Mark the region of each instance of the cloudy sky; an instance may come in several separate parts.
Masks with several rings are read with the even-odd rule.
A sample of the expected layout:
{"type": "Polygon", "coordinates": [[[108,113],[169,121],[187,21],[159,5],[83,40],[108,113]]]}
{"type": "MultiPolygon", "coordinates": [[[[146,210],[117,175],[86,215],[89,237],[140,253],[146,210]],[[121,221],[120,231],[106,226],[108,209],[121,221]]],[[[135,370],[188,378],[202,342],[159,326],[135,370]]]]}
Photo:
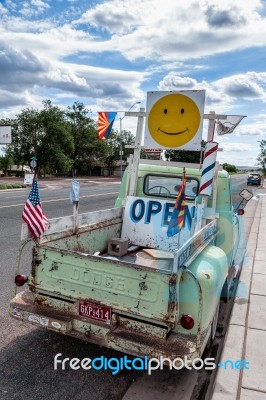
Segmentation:
{"type": "MultiPolygon", "coordinates": [[[[259,140],[266,138],[266,63],[266,0],[185,0],[117,0],[109,1],[67,0],[0,0],[0,117],[11,117],[28,107],[39,108],[43,99],[50,99],[62,108],[81,100],[92,112],[92,117],[96,119],[97,111],[109,111],[126,110],[137,101],[141,101],[141,106],[146,107],[146,91],[197,89],[206,89],[205,114],[214,109],[215,113],[247,115],[232,134],[216,138],[225,151],[219,153],[220,161],[240,165],[254,165],[259,151],[259,140]]],[[[123,129],[129,129],[134,133],[137,121],[133,118],[123,118],[123,129]]],[[[116,120],[114,128],[119,130],[119,124],[116,120]]],[[[206,125],[202,137],[206,137],[206,125]]]]}

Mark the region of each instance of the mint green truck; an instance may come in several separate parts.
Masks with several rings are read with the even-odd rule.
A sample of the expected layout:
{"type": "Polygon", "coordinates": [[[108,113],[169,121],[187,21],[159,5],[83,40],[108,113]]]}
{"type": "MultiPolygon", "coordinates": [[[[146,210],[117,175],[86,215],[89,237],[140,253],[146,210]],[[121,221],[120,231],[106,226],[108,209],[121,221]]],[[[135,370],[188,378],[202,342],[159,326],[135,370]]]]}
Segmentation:
{"type": "Polygon", "coordinates": [[[187,181],[186,192],[185,221],[183,229],[176,235],[168,237],[167,231],[178,190],[182,181],[183,165],[171,162],[140,160],[136,174],[137,178],[134,194],[129,192],[130,168],[125,171],[114,208],[81,214],[75,220],[74,216],[51,219],[43,236],[34,243],[31,273],[28,278],[23,274],[20,259],[23,248],[29,239],[25,230],[22,236],[23,240],[17,260],[16,287],[26,284],[27,288],[16,293],[10,304],[10,316],[17,320],[29,323],[139,357],[151,357],[186,358],[190,361],[202,355],[206,346],[210,346],[215,334],[221,296],[226,299],[229,295],[230,288],[243,259],[238,250],[243,247],[242,216],[233,210],[230,187],[230,177],[224,169],[217,171],[213,192],[203,209],[201,205],[202,199],[198,194],[201,171],[197,165],[185,165],[187,181]]]}

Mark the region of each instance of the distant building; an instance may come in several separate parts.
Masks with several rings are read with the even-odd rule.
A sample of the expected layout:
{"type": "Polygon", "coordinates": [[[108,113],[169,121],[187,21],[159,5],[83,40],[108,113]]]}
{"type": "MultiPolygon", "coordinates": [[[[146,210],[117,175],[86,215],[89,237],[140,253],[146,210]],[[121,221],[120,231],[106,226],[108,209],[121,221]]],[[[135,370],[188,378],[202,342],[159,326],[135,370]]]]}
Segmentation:
{"type": "MultiPolygon", "coordinates": [[[[13,176],[24,176],[24,173],[27,172],[31,172],[31,168],[29,166],[21,165],[12,165],[5,171],[6,173],[6,175],[13,176]]],[[[5,175],[4,171],[0,171],[0,176],[4,176],[5,175]]]]}

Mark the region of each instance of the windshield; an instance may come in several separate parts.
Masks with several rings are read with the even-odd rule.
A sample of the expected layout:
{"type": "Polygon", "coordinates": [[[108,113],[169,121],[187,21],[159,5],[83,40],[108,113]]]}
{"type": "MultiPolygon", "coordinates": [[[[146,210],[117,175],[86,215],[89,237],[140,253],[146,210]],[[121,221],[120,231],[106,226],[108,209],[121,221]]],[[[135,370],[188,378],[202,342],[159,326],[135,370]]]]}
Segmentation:
{"type": "MultiPolygon", "coordinates": [[[[144,194],[151,196],[171,198],[175,199],[177,195],[179,189],[182,183],[182,177],[170,176],[146,175],[144,182],[144,194]]],[[[199,183],[197,179],[188,177],[186,179],[186,187],[185,191],[186,197],[190,200],[195,199],[198,193],[199,183]]]]}

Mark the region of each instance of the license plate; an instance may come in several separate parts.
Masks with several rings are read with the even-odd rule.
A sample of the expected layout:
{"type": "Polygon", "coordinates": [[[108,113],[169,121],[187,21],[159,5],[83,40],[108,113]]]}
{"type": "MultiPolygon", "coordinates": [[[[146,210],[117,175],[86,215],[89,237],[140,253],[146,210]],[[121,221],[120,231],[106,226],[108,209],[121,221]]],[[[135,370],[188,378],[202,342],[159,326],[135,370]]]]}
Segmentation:
{"type": "Polygon", "coordinates": [[[107,322],[105,323],[110,323],[111,317],[111,307],[103,306],[99,306],[95,304],[88,302],[84,301],[80,301],[79,304],[79,314],[80,316],[84,316],[95,320],[102,321],[107,322]]]}

